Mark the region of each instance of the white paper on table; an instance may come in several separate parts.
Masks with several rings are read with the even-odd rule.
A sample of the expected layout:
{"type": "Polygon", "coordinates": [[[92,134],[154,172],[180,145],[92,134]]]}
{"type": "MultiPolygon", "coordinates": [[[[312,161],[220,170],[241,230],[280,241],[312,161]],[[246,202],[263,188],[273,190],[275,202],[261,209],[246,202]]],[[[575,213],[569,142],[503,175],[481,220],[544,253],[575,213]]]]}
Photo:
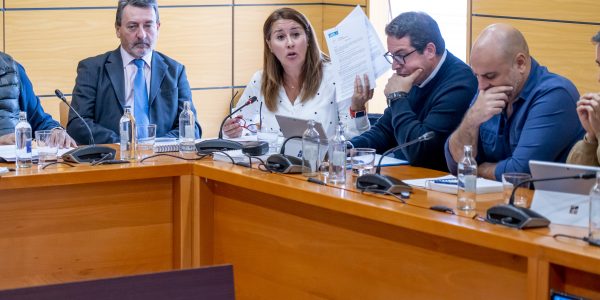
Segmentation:
{"type": "MultiPolygon", "coordinates": [[[[16,161],[16,149],[15,145],[2,145],[4,146],[0,146],[0,158],[7,162],[12,162],[16,161]]],[[[74,148],[61,148],[63,149],[58,149],[57,157],[58,156],[59,158],[63,154],[73,149],[74,148]]],[[[37,148],[33,148],[32,151],[32,159],[36,160],[38,156],[38,152],[37,148]]]]}

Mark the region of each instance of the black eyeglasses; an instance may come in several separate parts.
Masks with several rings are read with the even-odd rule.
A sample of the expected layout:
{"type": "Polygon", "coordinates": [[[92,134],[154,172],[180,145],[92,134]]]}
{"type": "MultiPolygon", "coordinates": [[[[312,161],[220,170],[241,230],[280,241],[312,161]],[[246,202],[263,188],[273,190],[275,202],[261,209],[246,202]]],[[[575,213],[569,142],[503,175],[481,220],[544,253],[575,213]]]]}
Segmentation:
{"type": "Polygon", "coordinates": [[[418,50],[416,49],[414,49],[414,50],[404,55],[393,54],[389,52],[385,53],[384,56],[389,63],[391,64],[395,61],[399,64],[404,64],[406,63],[405,60],[408,56],[418,50]]]}

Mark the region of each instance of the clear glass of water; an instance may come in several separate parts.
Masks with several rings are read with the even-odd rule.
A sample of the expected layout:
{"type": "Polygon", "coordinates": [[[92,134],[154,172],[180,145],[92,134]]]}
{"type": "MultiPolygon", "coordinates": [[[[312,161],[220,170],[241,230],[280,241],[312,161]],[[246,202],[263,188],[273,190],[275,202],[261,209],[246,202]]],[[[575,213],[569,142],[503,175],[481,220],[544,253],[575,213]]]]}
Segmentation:
{"type": "Polygon", "coordinates": [[[350,151],[350,157],[352,169],[352,174],[355,176],[360,176],[366,174],[373,174],[375,169],[375,161],[376,153],[375,149],[371,148],[351,148],[350,151]]]}
{"type": "Polygon", "coordinates": [[[52,130],[40,130],[35,132],[35,138],[37,143],[38,161],[38,166],[43,166],[49,162],[57,160],[58,145],[52,140],[52,130]]]}
{"type": "Polygon", "coordinates": [[[267,142],[269,146],[269,154],[273,154],[277,152],[278,143],[279,137],[279,132],[276,130],[272,130],[264,128],[257,132],[257,140],[267,142]]]}
{"type": "Polygon", "coordinates": [[[136,131],[137,129],[137,137],[136,135],[137,141],[136,150],[138,159],[142,159],[146,157],[150,156],[154,154],[154,146],[156,138],[156,124],[149,124],[147,125],[138,125],[136,131]]]}

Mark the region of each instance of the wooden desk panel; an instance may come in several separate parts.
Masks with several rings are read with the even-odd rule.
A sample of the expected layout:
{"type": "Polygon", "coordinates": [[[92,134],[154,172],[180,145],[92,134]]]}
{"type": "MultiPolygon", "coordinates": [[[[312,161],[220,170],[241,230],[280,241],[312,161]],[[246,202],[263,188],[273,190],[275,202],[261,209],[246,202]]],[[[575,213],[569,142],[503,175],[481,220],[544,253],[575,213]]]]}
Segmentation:
{"type": "Polygon", "coordinates": [[[267,298],[272,299],[298,299],[318,296],[329,299],[464,299],[466,294],[475,299],[493,298],[512,299],[524,298],[527,280],[527,259],[502,252],[387,224],[287,200],[286,198],[239,188],[235,186],[219,184],[215,204],[214,238],[215,264],[232,263],[235,268],[235,279],[239,299],[267,298]],[[430,289],[433,282],[437,288],[430,289]],[[507,292],[506,286],[512,287],[507,292]]]}
{"type": "Polygon", "coordinates": [[[190,241],[191,232],[184,229],[192,223],[179,210],[193,211],[187,204],[188,195],[180,191],[181,179],[175,174],[190,170],[188,165],[163,166],[157,169],[151,162],[148,167],[136,168],[117,166],[105,166],[98,168],[84,166],[72,168],[59,167],[40,172],[36,167],[20,171],[20,175],[5,175],[0,180],[0,289],[151,272],[161,271],[190,266],[191,247],[185,244],[190,241]]]}
{"type": "MultiPolygon", "coordinates": [[[[233,262],[237,296],[241,299],[270,298],[380,298],[435,298],[454,299],[475,298],[546,299],[550,287],[594,298],[600,293],[600,250],[576,241],[552,239],[551,235],[558,232],[582,235],[584,231],[552,225],[549,229],[521,231],[473,220],[469,214],[451,215],[428,210],[433,203],[454,206],[455,196],[417,189],[405,205],[389,196],[362,194],[349,185],[332,187],[309,183],[302,176],[273,174],[208,160],[191,163],[166,158],[132,165],[58,167],[40,171],[35,168],[0,177],[0,288],[42,284],[233,262]]],[[[384,169],[401,179],[438,176],[441,172],[405,166],[384,169]]],[[[478,213],[499,200],[500,195],[488,195],[478,213]]]]}

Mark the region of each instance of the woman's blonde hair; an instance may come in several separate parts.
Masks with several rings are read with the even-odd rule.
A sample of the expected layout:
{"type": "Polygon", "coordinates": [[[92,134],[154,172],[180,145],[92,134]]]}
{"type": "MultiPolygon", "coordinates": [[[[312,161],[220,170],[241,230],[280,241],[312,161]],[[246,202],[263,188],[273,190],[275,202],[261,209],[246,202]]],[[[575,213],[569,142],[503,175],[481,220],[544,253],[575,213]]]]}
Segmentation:
{"type": "Polygon", "coordinates": [[[261,89],[267,109],[273,112],[277,111],[277,98],[279,90],[283,82],[283,75],[284,71],[280,61],[276,57],[270,50],[267,42],[271,37],[272,26],[275,21],[283,19],[295,21],[303,27],[307,37],[307,51],[305,61],[302,68],[300,82],[302,83],[300,97],[302,103],[315,96],[320,85],[323,75],[323,61],[329,61],[329,58],[321,52],[312,26],[306,17],[301,13],[291,8],[281,8],[276,10],[268,17],[263,26],[264,42],[263,68],[261,89]]]}

